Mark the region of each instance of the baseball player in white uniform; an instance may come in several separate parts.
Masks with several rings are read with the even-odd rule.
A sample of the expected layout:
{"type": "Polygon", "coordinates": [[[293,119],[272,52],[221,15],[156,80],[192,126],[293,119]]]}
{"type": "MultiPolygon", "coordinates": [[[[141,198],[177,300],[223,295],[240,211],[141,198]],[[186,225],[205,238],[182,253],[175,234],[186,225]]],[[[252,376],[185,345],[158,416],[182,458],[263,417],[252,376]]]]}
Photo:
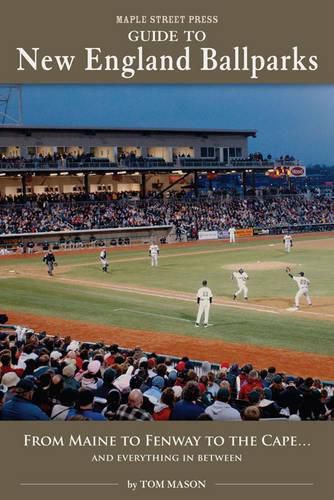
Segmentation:
{"type": "Polygon", "coordinates": [[[288,233],[284,236],[283,241],[285,250],[288,254],[290,252],[293,245],[292,238],[292,236],[288,233]]]}
{"type": "Polygon", "coordinates": [[[234,278],[237,282],[238,286],[238,290],[234,293],[233,300],[236,300],[237,296],[241,293],[243,292],[244,298],[246,300],[248,300],[248,288],[246,284],[249,278],[246,272],[241,268],[239,271],[235,272],[232,273],[232,281],[234,278]]]}
{"type": "Polygon", "coordinates": [[[208,327],[209,316],[210,306],[213,299],[213,295],[211,289],[207,286],[207,282],[205,279],[202,283],[202,287],[198,288],[197,297],[198,311],[195,326],[198,327],[200,326],[201,319],[204,313],[204,327],[208,327]]]}
{"type": "Polygon", "coordinates": [[[289,267],[288,268],[287,266],[286,271],[291,278],[297,283],[298,289],[298,290],[295,296],[295,307],[298,311],[300,304],[300,300],[302,296],[305,296],[307,302],[309,306],[312,306],[312,301],[309,292],[310,279],[306,278],[304,272],[300,272],[298,276],[296,276],[292,275],[290,271],[291,271],[289,267]]]}
{"type": "Polygon", "coordinates": [[[236,233],[236,229],[234,227],[230,227],[228,230],[229,236],[229,242],[231,243],[235,243],[236,241],[235,235],[236,233]]]}
{"type": "Polygon", "coordinates": [[[149,248],[149,254],[151,258],[151,263],[152,267],[157,267],[158,265],[158,258],[160,251],[160,250],[157,244],[153,243],[152,243],[149,248]]]}
{"type": "Polygon", "coordinates": [[[100,261],[102,265],[102,271],[104,272],[108,272],[109,262],[108,264],[107,256],[107,252],[105,247],[101,250],[100,255],[100,261]]]}

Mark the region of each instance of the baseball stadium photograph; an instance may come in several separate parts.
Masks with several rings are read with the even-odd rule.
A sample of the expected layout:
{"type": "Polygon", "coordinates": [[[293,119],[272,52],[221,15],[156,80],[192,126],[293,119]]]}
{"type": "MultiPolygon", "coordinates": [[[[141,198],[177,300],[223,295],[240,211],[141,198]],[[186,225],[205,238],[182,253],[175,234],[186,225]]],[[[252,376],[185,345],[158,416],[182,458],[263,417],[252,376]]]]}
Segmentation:
{"type": "Polygon", "coordinates": [[[0,90],[0,420],[110,420],[121,421],[214,420],[313,420],[334,421],[334,159],[333,138],[334,86],[215,85],[66,85],[1,85],[0,90]]]}

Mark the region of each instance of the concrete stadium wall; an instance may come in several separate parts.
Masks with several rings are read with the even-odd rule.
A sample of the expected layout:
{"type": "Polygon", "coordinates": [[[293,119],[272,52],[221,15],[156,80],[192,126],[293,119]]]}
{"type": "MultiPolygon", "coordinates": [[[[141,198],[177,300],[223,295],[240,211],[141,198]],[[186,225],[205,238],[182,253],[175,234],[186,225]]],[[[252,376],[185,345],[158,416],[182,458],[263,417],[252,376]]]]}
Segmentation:
{"type": "Polygon", "coordinates": [[[46,233],[32,233],[8,235],[0,236],[0,249],[7,249],[13,251],[22,251],[28,242],[34,242],[35,246],[35,250],[42,250],[43,245],[47,242],[51,247],[55,244],[59,244],[62,238],[64,241],[60,248],[87,247],[94,246],[90,239],[93,235],[97,241],[102,240],[106,246],[110,246],[112,241],[115,240],[117,245],[119,244],[119,238],[123,238],[123,245],[125,239],[128,239],[130,245],[139,244],[148,244],[153,240],[159,242],[162,238],[167,240],[172,230],[172,226],[160,226],[150,227],[146,227],[132,228],[99,229],[95,230],[63,231],[46,233]],[[83,245],[78,244],[76,245],[74,239],[79,236],[83,245]]]}

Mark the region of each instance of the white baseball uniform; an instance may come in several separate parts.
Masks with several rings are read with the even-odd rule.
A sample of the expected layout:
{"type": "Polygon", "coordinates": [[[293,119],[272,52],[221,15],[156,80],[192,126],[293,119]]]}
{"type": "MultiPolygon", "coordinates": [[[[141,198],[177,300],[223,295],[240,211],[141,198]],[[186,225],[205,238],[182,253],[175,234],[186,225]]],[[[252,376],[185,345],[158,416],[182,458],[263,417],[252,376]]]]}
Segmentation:
{"type": "Polygon", "coordinates": [[[151,244],[149,248],[149,254],[151,257],[151,265],[154,266],[158,266],[158,256],[160,251],[158,245],[154,244],[151,244]]]}
{"type": "Polygon", "coordinates": [[[102,250],[100,253],[100,261],[102,265],[102,270],[105,272],[107,272],[108,265],[107,254],[106,250],[102,250]]]}
{"type": "Polygon", "coordinates": [[[309,293],[309,289],[310,281],[304,276],[293,276],[293,280],[296,281],[296,282],[298,286],[298,290],[295,297],[295,303],[296,307],[299,307],[300,299],[304,295],[309,305],[312,305],[312,301],[310,296],[309,293]]]}
{"type": "Polygon", "coordinates": [[[235,237],[236,229],[234,227],[230,227],[228,231],[229,235],[229,242],[231,243],[235,243],[236,241],[235,237]]]}
{"type": "Polygon", "coordinates": [[[210,288],[206,286],[203,286],[198,290],[197,294],[198,310],[196,321],[196,325],[199,325],[201,321],[202,316],[204,313],[204,325],[208,325],[210,307],[212,300],[213,297],[212,292],[210,288]]]}
{"type": "Polygon", "coordinates": [[[238,270],[238,272],[233,272],[232,277],[233,278],[237,281],[238,286],[238,290],[235,292],[234,297],[236,297],[241,293],[243,292],[244,298],[247,299],[248,297],[248,288],[246,285],[247,279],[248,281],[248,276],[246,272],[243,271],[241,274],[238,270]]]}
{"type": "Polygon", "coordinates": [[[291,235],[287,234],[288,235],[285,235],[283,239],[284,243],[285,251],[289,253],[291,251],[292,243],[292,239],[291,235]]]}

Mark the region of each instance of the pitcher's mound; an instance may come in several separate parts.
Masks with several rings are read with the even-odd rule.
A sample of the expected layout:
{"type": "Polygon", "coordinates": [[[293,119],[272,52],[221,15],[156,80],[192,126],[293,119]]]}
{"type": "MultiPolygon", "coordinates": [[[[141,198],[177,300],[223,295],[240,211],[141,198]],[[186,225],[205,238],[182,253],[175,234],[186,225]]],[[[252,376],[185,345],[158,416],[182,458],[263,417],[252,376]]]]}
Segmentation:
{"type": "Polygon", "coordinates": [[[256,262],[250,262],[231,264],[221,266],[225,269],[236,271],[242,267],[245,271],[254,271],[259,270],[257,271],[270,270],[276,270],[278,269],[285,270],[287,266],[291,268],[294,267],[294,264],[289,264],[288,262],[274,261],[260,261],[256,262]]]}

